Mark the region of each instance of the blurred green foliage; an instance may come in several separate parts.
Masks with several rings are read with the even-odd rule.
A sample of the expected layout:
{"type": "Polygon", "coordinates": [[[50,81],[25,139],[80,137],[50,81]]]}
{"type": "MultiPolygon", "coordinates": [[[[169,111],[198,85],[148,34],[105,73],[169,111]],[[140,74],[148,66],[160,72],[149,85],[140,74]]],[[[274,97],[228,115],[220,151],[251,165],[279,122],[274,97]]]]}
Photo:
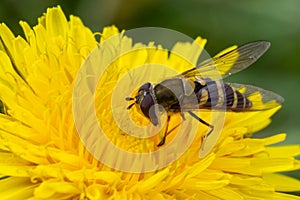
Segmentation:
{"type": "MultiPolygon", "coordinates": [[[[239,1],[231,0],[163,0],[112,0],[108,1],[102,0],[72,0],[67,1],[31,0],[22,1],[12,0],[2,0],[0,6],[0,21],[4,22],[17,34],[22,34],[21,29],[18,24],[19,20],[27,21],[32,25],[37,24],[37,18],[51,6],[60,5],[67,16],[73,14],[81,17],[84,23],[94,31],[101,31],[104,26],[114,24],[121,29],[129,29],[148,26],[163,27],[176,30],[194,38],[199,35],[209,40],[206,49],[212,55],[233,44],[241,44],[256,40],[269,40],[272,44],[271,48],[261,59],[248,69],[229,78],[229,81],[256,85],[275,92],[285,97],[285,103],[283,107],[273,118],[273,123],[255,136],[259,137],[284,132],[288,133],[288,137],[285,143],[300,143],[300,50],[300,0],[275,1],[271,0],[243,0],[239,1]]],[[[300,174],[296,175],[299,179],[300,174]]]]}

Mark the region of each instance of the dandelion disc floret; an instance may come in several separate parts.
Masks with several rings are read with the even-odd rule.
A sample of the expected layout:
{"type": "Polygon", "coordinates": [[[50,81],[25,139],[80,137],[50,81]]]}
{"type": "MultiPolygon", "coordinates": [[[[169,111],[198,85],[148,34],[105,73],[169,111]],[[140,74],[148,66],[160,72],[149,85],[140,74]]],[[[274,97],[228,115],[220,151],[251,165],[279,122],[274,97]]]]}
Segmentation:
{"type": "MultiPolygon", "coordinates": [[[[227,113],[223,129],[217,142],[209,154],[201,159],[198,157],[200,144],[207,131],[204,126],[199,125],[196,136],[186,151],[176,160],[164,168],[151,172],[136,173],[122,172],[104,164],[88,150],[80,137],[74,121],[72,101],[75,81],[80,68],[94,49],[113,36],[120,33],[115,26],[106,27],[100,34],[101,38],[98,42],[91,30],[85,26],[78,17],[70,16],[68,21],[59,6],[54,8],[49,8],[45,14],[38,19],[38,24],[32,28],[24,21],[19,22],[24,32],[24,37],[14,35],[4,23],[0,24],[0,96],[3,106],[3,112],[0,116],[0,195],[2,199],[300,199],[296,196],[284,193],[300,190],[300,181],[278,173],[300,169],[299,161],[294,158],[300,154],[300,145],[270,146],[285,139],[286,134],[282,133],[266,138],[245,138],[244,136],[262,129],[270,123],[270,118],[279,108],[253,112],[227,113]]],[[[117,126],[110,106],[114,88],[121,77],[133,66],[155,63],[167,65],[176,72],[181,72],[189,68],[193,63],[184,61],[176,55],[169,55],[168,51],[156,44],[134,44],[131,38],[121,34],[116,40],[120,48],[111,48],[109,52],[103,52],[98,59],[103,61],[115,51],[130,51],[130,53],[114,61],[110,67],[97,82],[96,92],[94,97],[97,122],[104,130],[106,137],[116,146],[130,152],[139,153],[154,152],[161,137],[157,135],[150,138],[137,138],[129,135],[117,126]]],[[[172,49],[179,49],[187,55],[198,57],[201,52],[196,47],[205,45],[206,40],[199,37],[192,43],[176,43],[172,49]]],[[[129,114],[131,120],[140,125],[144,125],[148,123],[134,107],[129,114]]],[[[180,116],[175,116],[170,126],[181,120],[180,116]]],[[[170,135],[165,145],[169,144],[176,135],[170,135]]],[[[87,139],[92,130],[84,129],[87,139]]],[[[190,130],[187,125],[183,130],[188,134],[190,130]]],[[[112,157],[117,163],[120,158],[112,157]]],[[[87,109],[83,107],[81,112],[85,113],[87,109]]],[[[99,150],[99,146],[94,146],[95,151],[99,150]]],[[[85,119],[91,116],[82,114],[85,119]]],[[[95,140],[90,140],[92,147],[95,140]]],[[[128,115],[125,105],[124,113],[128,115]]],[[[91,127],[96,124],[86,124],[91,127]]],[[[101,63],[94,63],[101,67],[101,63]]],[[[133,162],[132,165],[140,165],[133,162]]]]}

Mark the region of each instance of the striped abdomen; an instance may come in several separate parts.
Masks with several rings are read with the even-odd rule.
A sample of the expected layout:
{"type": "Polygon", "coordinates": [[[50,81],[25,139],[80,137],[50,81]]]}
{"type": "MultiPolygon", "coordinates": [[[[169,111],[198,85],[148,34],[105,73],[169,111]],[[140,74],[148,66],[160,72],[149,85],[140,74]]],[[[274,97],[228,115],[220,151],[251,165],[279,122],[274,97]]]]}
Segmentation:
{"type": "Polygon", "coordinates": [[[244,110],[251,107],[252,105],[251,101],[241,93],[233,88],[229,84],[211,80],[212,79],[198,79],[194,82],[195,84],[195,89],[194,91],[196,95],[198,100],[199,108],[214,108],[227,109],[235,111],[244,110]]]}

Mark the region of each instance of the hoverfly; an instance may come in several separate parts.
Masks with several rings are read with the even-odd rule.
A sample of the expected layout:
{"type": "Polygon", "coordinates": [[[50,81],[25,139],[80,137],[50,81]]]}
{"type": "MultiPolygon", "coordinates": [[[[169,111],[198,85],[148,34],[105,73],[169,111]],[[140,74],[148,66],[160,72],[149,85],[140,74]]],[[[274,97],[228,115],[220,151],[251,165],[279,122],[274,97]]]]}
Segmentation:
{"type": "Polygon", "coordinates": [[[222,83],[220,79],[240,71],[246,68],[256,61],[259,57],[263,55],[270,46],[270,42],[266,41],[255,41],[235,48],[214,58],[208,59],[202,62],[197,66],[182,73],[174,77],[164,80],[156,85],[148,82],[142,85],[139,89],[136,97],[127,97],[126,101],[135,101],[127,107],[128,110],[135,104],[139,105],[143,115],[149,119],[154,126],[158,125],[158,118],[157,113],[151,114],[150,109],[156,104],[161,105],[167,113],[167,120],[166,129],[163,137],[157,146],[162,146],[165,142],[167,135],[178,126],[168,130],[168,125],[171,115],[175,113],[181,113],[182,119],[185,120],[184,113],[186,112],[201,123],[209,127],[210,131],[205,135],[207,136],[213,131],[214,126],[205,121],[192,112],[200,109],[221,110],[236,112],[255,111],[270,109],[280,105],[284,101],[282,97],[274,93],[254,86],[230,83],[222,83]],[[263,103],[258,103],[251,99],[251,95],[258,92],[261,96],[263,103]],[[193,103],[190,102],[191,95],[196,96],[197,101],[193,103]],[[219,77],[214,75],[211,72],[217,70],[219,73],[219,77]],[[247,91],[242,93],[240,88],[247,91]],[[190,84],[191,90],[186,84],[190,84]],[[273,101],[277,103],[267,103],[273,101]]]}

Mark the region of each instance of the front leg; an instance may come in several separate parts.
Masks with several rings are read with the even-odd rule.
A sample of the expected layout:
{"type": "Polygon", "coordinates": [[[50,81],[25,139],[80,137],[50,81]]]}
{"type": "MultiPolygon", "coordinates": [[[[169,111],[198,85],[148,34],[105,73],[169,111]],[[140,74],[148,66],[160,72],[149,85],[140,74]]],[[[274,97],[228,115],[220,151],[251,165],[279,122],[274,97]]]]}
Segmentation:
{"type": "Polygon", "coordinates": [[[163,138],[162,138],[160,142],[157,146],[158,147],[159,147],[165,144],[166,139],[167,135],[168,135],[182,124],[185,119],[184,115],[185,114],[181,113],[182,119],[182,121],[171,129],[171,130],[168,131],[169,124],[171,116],[169,115],[168,115],[166,127],[163,138]]]}
{"type": "Polygon", "coordinates": [[[169,124],[170,120],[170,117],[172,116],[168,115],[167,120],[166,128],[164,134],[164,135],[160,142],[157,146],[158,147],[162,146],[165,142],[167,134],[169,124]]]}

